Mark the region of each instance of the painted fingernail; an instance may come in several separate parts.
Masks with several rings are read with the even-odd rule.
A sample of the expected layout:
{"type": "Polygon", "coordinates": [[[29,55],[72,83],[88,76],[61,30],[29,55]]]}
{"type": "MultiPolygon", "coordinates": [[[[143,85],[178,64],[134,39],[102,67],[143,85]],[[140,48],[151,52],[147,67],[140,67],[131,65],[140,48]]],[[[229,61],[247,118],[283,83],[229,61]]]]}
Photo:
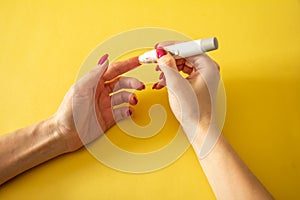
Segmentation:
{"type": "Polygon", "coordinates": [[[155,69],[156,71],[160,71],[159,65],[157,65],[155,69]]]}
{"type": "Polygon", "coordinates": [[[99,58],[98,65],[102,65],[107,59],[108,58],[108,54],[103,55],[100,59],[99,58]]]}
{"type": "Polygon", "coordinates": [[[156,89],[156,88],[158,84],[159,83],[155,83],[152,87],[152,89],[156,89]]]}
{"type": "Polygon", "coordinates": [[[127,112],[127,116],[131,116],[132,115],[132,111],[129,109],[127,112]]]}
{"type": "Polygon", "coordinates": [[[159,79],[163,79],[164,75],[162,72],[159,76],[159,79]]]}
{"type": "Polygon", "coordinates": [[[134,96],[133,97],[134,104],[137,104],[138,102],[137,98],[134,96]]]}
{"type": "Polygon", "coordinates": [[[143,83],[143,85],[137,88],[137,90],[141,90],[145,89],[145,85],[143,83]]]}
{"type": "Polygon", "coordinates": [[[161,58],[163,56],[167,54],[167,50],[166,52],[165,50],[161,48],[157,48],[156,50],[157,58],[161,58]]]}

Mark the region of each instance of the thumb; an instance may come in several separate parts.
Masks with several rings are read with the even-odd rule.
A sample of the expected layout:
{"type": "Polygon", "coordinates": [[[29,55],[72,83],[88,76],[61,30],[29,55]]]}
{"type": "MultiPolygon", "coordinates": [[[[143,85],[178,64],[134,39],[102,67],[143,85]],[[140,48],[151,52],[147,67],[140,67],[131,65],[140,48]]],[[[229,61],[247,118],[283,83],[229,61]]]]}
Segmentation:
{"type": "Polygon", "coordinates": [[[156,49],[157,57],[157,62],[159,66],[162,65],[170,67],[176,70],[177,71],[178,71],[177,68],[175,60],[170,53],[169,53],[165,50],[161,48],[157,48],[159,49],[156,49]]]}
{"type": "Polygon", "coordinates": [[[177,85],[179,80],[182,80],[183,78],[180,74],[178,70],[176,65],[175,60],[168,52],[167,54],[162,56],[157,60],[158,64],[159,67],[164,74],[164,78],[165,76],[167,86],[172,88],[174,89],[179,85],[177,85]]]}
{"type": "Polygon", "coordinates": [[[160,89],[166,86],[166,78],[165,73],[168,77],[168,81],[175,78],[174,77],[172,74],[170,77],[169,73],[170,74],[168,69],[172,69],[173,71],[179,75],[178,72],[175,60],[167,51],[162,48],[158,48],[156,49],[157,61],[157,68],[159,68],[162,72],[159,82],[155,83],[152,88],[152,89],[157,88],[155,89],[160,89]],[[166,66],[168,68],[166,68],[162,66],[166,66]]]}
{"type": "Polygon", "coordinates": [[[160,57],[158,55],[158,63],[160,68],[164,74],[166,80],[166,84],[168,91],[168,95],[170,106],[175,116],[182,126],[190,142],[194,140],[197,128],[195,121],[199,121],[200,117],[200,113],[197,98],[195,93],[189,82],[183,77],[181,75],[178,70],[176,65],[175,60],[169,53],[160,57]]]}

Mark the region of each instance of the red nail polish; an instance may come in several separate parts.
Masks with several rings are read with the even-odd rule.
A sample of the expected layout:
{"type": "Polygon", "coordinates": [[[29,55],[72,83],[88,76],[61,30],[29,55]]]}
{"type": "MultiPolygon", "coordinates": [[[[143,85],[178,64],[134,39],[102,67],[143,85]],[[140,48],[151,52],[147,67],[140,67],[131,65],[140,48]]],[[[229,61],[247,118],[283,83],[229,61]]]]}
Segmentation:
{"type": "Polygon", "coordinates": [[[139,103],[138,102],[137,98],[135,96],[133,97],[134,103],[135,104],[139,103]]]}
{"type": "Polygon", "coordinates": [[[132,111],[129,109],[127,112],[127,116],[131,116],[132,115],[132,111]]]}
{"type": "Polygon", "coordinates": [[[108,58],[108,54],[103,55],[100,59],[99,58],[98,65],[102,65],[107,59],[108,58]]]}
{"type": "Polygon", "coordinates": [[[141,90],[145,89],[145,85],[143,85],[139,87],[138,86],[137,90],[141,90]]]}
{"type": "Polygon", "coordinates": [[[157,71],[161,71],[160,67],[159,66],[158,64],[155,69],[157,71]]]}
{"type": "Polygon", "coordinates": [[[164,75],[162,72],[159,76],[159,79],[163,79],[164,75]]]}
{"type": "Polygon", "coordinates": [[[152,89],[156,89],[156,87],[158,84],[159,83],[155,83],[152,87],[152,89]]]}
{"type": "Polygon", "coordinates": [[[165,49],[159,48],[157,50],[156,48],[157,58],[161,58],[163,56],[167,54],[167,51],[163,50],[165,49]]]}

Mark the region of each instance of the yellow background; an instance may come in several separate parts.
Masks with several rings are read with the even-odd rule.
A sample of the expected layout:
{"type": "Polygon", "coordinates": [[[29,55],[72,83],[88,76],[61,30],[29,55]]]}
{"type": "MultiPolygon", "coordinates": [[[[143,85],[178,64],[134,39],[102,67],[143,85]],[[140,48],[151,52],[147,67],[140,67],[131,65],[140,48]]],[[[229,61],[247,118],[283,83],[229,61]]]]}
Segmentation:
{"type": "MultiPolygon", "coordinates": [[[[196,39],[206,37],[217,36],[220,43],[220,50],[209,53],[220,65],[227,96],[227,114],[223,133],[250,168],[277,199],[299,199],[300,159],[299,135],[300,109],[300,25],[300,0],[273,1],[223,1],[219,0],[201,1],[136,1],[12,1],[0,1],[0,125],[0,133],[4,134],[46,118],[55,112],[65,94],[76,78],[80,65],[92,49],[104,40],[123,31],[143,27],[161,27],[176,30],[196,39]]],[[[83,149],[74,153],[62,156],[35,168],[21,175],[0,187],[0,199],[191,199],[213,199],[214,197],[191,148],[182,157],[169,167],[152,173],[136,175],[119,172],[102,165],[83,149]]]]}

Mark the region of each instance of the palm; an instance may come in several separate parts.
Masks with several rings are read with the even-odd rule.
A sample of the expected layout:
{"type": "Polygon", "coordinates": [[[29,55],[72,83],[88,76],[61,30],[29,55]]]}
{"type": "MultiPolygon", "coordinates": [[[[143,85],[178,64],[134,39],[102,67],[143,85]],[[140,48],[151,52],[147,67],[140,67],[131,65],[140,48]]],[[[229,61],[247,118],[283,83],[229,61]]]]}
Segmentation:
{"type": "Polygon", "coordinates": [[[108,61],[104,62],[101,66],[94,68],[83,77],[74,85],[71,88],[66,95],[60,107],[54,117],[57,122],[58,132],[63,135],[70,150],[71,151],[75,150],[97,138],[115,124],[115,122],[129,116],[129,110],[132,109],[127,106],[122,106],[115,109],[115,106],[125,103],[133,105],[137,103],[135,95],[132,93],[123,91],[119,92],[118,91],[124,88],[136,89],[140,90],[144,89],[144,84],[136,79],[127,77],[120,77],[118,76],[140,65],[137,61],[137,58],[132,58],[121,62],[113,63],[108,67],[108,61]],[[112,96],[111,93],[115,93],[112,96]]]}

